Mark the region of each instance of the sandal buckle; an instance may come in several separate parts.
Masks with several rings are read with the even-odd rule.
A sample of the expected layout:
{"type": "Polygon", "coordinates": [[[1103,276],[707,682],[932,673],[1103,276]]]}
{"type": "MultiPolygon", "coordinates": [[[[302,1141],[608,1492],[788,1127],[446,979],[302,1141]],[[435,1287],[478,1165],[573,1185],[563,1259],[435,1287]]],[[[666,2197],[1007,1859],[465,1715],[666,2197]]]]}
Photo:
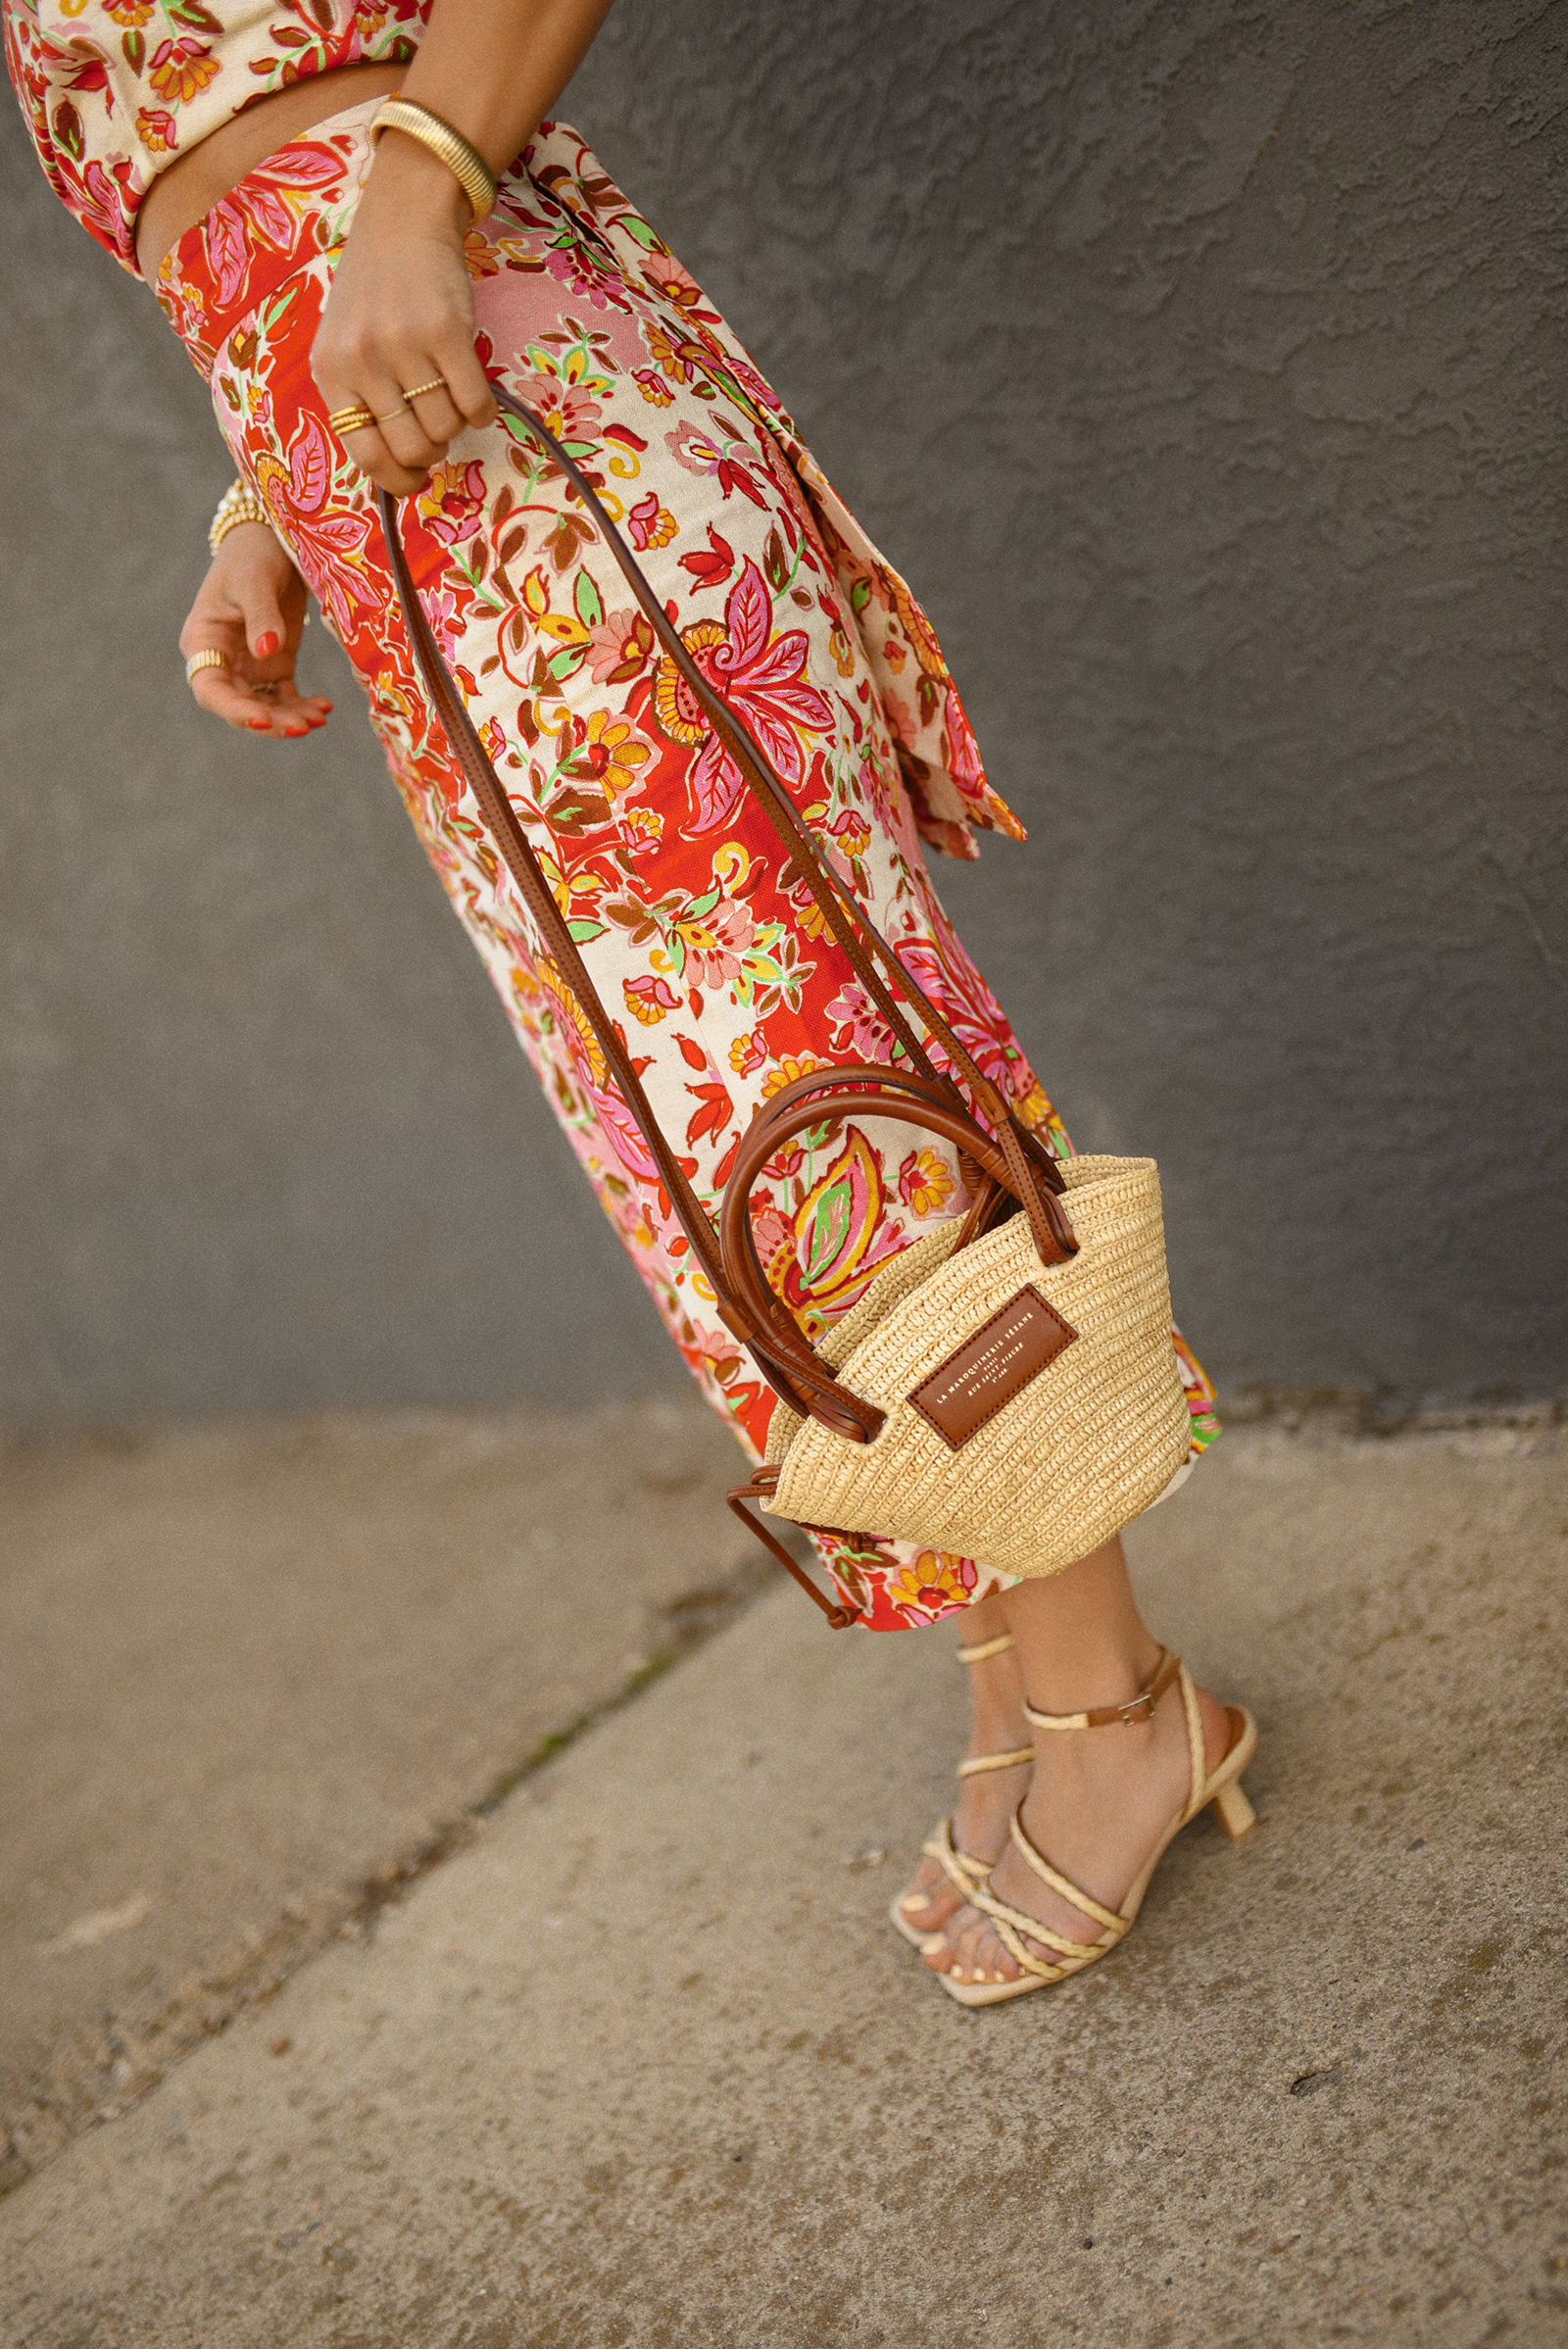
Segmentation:
{"type": "Polygon", "coordinates": [[[1115,1707],[1121,1725],[1136,1726],[1152,1720],[1154,1708],[1154,1699],[1152,1691],[1146,1690],[1127,1702],[1115,1707]]]}

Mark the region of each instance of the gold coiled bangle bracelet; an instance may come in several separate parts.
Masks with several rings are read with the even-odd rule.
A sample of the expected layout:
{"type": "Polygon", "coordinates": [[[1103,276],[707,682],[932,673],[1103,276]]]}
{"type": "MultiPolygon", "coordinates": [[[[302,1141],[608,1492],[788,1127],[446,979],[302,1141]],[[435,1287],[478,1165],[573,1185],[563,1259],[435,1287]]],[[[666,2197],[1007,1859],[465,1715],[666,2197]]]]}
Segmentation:
{"type": "Polygon", "coordinates": [[[370,123],[368,135],[373,147],[386,129],[397,129],[419,141],[449,169],[468,198],[475,223],[487,216],[496,204],[497,180],[476,149],[445,120],[427,108],[394,93],[382,103],[370,123]]]}

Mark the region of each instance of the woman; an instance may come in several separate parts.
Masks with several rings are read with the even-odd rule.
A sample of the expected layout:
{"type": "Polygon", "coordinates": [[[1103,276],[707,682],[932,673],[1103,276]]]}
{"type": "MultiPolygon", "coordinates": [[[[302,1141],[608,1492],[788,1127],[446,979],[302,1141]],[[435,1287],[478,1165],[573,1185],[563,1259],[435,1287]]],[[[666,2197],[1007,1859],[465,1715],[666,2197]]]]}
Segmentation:
{"type": "MultiPolygon", "coordinates": [[[[180,639],[196,700],[226,723],[290,740],[325,723],[329,705],[294,682],[308,590],[358,670],[406,805],[575,1150],[691,1368],[751,1451],[760,1448],[774,1401],[720,1322],[583,1017],[532,936],[424,700],[395,605],[372,485],[398,495],[414,576],[448,661],[604,998],[623,1013],[646,1090],[705,1200],[717,1201],[742,1133],[761,1101],[819,1062],[890,1056],[889,1035],[560,474],[499,417],[490,374],[541,413],[624,528],[699,664],[749,724],[867,909],[1023,1120],[1062,1154],[1071,1148],[998,1006],[935,901],[920,844],[972,856],[974,826],[1020,833],[988,785],[939,647],[921,611],[838,500],[721,318],[571,130],[545,118],[601,24],[609,0],[6,0],[7,56],[48,177],[92,235],[147,281],[207,380],[241,477],[214,522],[214,561],[180,639]]],[[[1051,1578],[1019,1581],[894,1542],[849,1558],[822,1541],[823,1559],[874,1629],[960,1616],[975,1706],[956,1814],[939,1831],[893,1918],[953,1993],[976,2004],[1041,1986],[1114,1945],[1163,1842],[1209,1798],[1235,1833],[1250,1818],[1235,1785],[1251,1727],[1191,1685],[1139,1620],[1118,1541],[1051,1578]]],[[[954,1152],[892,1125],[847,1123],[772,1163],[759,1233],[773,1280],[812,1338],[848,1310],[890,1257],[967,1205],[954,1152]]],[[[1204,1375],[1183,1354],[1196,1453],[1217,1433],[1204,1375]]]]}

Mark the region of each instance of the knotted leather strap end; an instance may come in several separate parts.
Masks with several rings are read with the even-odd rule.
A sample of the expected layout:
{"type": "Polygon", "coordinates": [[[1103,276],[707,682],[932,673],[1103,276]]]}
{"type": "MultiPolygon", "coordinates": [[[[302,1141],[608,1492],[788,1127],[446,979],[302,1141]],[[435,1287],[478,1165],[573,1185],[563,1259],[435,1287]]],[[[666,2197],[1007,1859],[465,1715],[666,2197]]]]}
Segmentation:
{"type": "Polygon", "coordinates": [[[748,1484],[730,1490],[726,1495],[727,1504],[819,1608],[833,1629],[848,1628],[860,1619],[860,1610],[842,1603],[834,1605],[792,1555],[746,1504],[751,1499],[770,1498],[777,1489],[778,1467],[764,1463],[748,1484]]]}

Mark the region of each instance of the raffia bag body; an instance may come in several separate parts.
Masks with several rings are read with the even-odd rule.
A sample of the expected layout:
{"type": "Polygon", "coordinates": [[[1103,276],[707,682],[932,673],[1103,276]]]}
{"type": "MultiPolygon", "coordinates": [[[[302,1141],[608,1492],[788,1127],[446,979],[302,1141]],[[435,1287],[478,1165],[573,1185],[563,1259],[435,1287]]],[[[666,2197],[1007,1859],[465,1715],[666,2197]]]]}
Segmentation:
{"type": "Polygon", "coordinates": [[[880,1404],[887,1422],[872,1443],[858,1445],[780,1404],[769,1429],[766,1462],[779,1470],[775,1492],[760,1504],[771,1513],[807,1524],[858,1528],[907,1540],[1026,1577],[1054,1573],[1099,1546],[1159,1497],[1189,1457],[1190,1418],[1174,1354],[1157,1173],[1153,1160],[1083,1156],[1061,1165],[1078,1251],[1058,1266],[1043,1267],[1026,1221],[1018,1216],[955,1253],[956,1225],[920,1240],[886,1268],[818,1348],[848,1389],[880,1404]],[[956,1356],[973,1352],[980,1332],[995,1332],[969,1381],[979,1423],[957,1448],[914,1400],[956,1356]],[[1076,1334],[1032,1367],[1056,1334],[1050,1315],[1076,1334]]]}
{"type": "MultiPolygon", "coordinates": [[[[1190,1424],[1173,1344],[1157,1172],[1152,1159],[1086,1156],[1059,1162],[1014,1115],[833,870],[747,728],[697,667],[591,484],[541,420],[497,384],[495,394],[566,478],[594,519],[654,630],[771,822],[843,952],[890,1026],[901,1062],[822,1067],[781,1089],[758,1111],[737,1151],[716,1230],[659,1127],[619,1032],[602,1003],[418,606],[390,496],[378,498],[393,571],[416,661],[453,751],[550,958],[588,1019],[725,1322],[778,1395],[764,1462],[729,1502],[838,1628],[857,1619],[855,1607],[831,1603],[746,1504],[855,1545],[870,1535],[906,1541],[1028,1578],[1054,1573],[1089,1553],[1158,1498],[1188,1458],[1190,1424]],[[765,1279],[756,1248],[750,1198],[765,1167],[794,1135],[851,1116],[897,1119],[942,1135],[955,1147],[971,1206],[967,1216],[917,1241],[878,1274],[861,1299],[813,1349],[765,1279]]],[[[714,373],[725,393],[749,406],[742,387],[714,373]]]]}

